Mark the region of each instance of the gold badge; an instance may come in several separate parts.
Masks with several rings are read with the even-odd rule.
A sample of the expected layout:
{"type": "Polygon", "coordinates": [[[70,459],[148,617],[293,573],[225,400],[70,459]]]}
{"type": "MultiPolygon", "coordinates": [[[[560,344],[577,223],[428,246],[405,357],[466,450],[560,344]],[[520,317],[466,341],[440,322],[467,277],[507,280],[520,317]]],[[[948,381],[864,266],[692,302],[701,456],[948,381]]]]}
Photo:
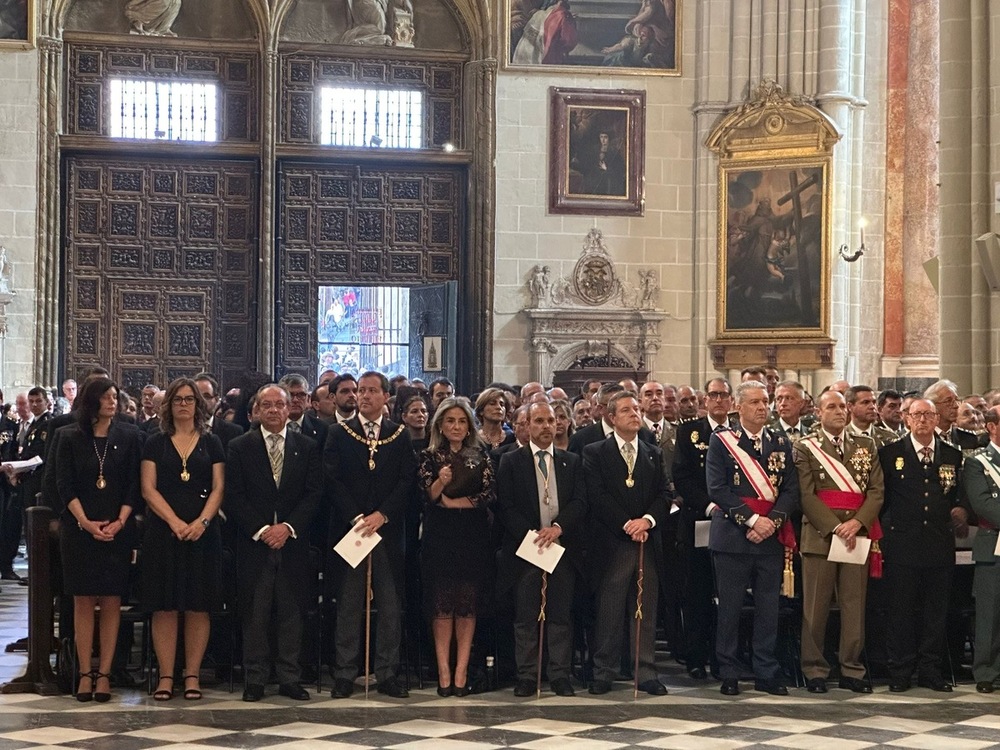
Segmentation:
{"type": "Polygon", "coordinates": [[[904,467],[904,457],[897,457],[895,463],[895,469],[900,472],[904,467]]]}
{"type": "Polygon", "coordinates": [[[699,433],[697,430],[693,430],[691,434],[691,440],[692,444],[697,444],[699,440],[699,433]]]}
{"type": "Polygon", "coordinates": [[[734,472],[732,483],[733,483],[733,486],[739,486],[740,484],[740,477],[738,472],[734,472]]]}

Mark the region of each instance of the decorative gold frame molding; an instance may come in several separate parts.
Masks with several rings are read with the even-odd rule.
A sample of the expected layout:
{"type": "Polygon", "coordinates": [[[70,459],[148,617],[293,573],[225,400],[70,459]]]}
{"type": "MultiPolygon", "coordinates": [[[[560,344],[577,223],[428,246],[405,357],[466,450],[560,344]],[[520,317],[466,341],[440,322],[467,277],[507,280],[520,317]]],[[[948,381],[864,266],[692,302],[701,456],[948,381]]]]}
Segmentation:
{"type": "Polygon", "coordinates": [[[36,0],[26,0],[27,26],[26,39],[6,38],[0,39],[0,51],[25,50],[34,48],[36,43],[37,23],[37,15],[36,0]]]}
{"type": "MultiPolygon", "coordinates": [[[[783,357],[780,348],[768,353],[766,358],[788,366],[822,366],[830,343],[830,310],[832,179],[833,148],[841,136],[834,122],[824,113],[800,97],[788,95],[774,81],[763,81],[746,103],[722,118],[706,141],[706,146],[719,156],[719,174],[716,341],[709,342],[717,366],[724,366],[735,358],[727,353],[740,346],[757,348],[776,342],[796,345],[787,349],[792,359],[783,357]],[[770,327],[734,326],[728,321],[730,184],[732,175],[754,170],[766,173],[773,170],[806,170],[812,173],[821,190],[821,240],[818,286],[820,296],[818,319],[801,325],[770,327]]],[[[810,311],[803,311],[802,320],[812,317],[810,311]]],[[[793,219],[790,233],[799,229],[793,219]]],[[[800,208],[796,205],[797,219],[802,217],[800,208]]],[[[815,279],[815,271],[809,271],[810,277],[815,279]]],[[[799,193],[792,189],[788,195],[799,193]]]]}

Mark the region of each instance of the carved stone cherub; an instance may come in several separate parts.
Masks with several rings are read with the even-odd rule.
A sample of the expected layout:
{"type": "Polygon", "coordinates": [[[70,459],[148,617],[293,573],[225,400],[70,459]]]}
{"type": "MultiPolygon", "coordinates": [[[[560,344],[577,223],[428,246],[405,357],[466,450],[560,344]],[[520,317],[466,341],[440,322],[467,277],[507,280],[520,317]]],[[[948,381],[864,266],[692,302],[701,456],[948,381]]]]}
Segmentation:
{"type": "Polygon", "coordinates": [[[141,35],[177,37],[176,33],[170,30],[180,11],[183,0],[128,0],[124,9],[124,13],[132,25],[130,33],[141,35]]]}
{"type": "Polygon", "coordinates": [[[640,279],[640,299],[639,306],[643,309],[651,309],[653,306],[655,293],[659,290],[656,280],[656,272],[652,269],[642,270],[641,268],[638,272],[640,279]]]}
{"type": "Polygon", "coordinates": [[[536,265],[533,270],[531,278],[529,282],[529,290],[531,294],[534,307],[548,307],[551,303],[551,296],[552,284],[550,276],[550,268],[547,266],[536,265]]]}

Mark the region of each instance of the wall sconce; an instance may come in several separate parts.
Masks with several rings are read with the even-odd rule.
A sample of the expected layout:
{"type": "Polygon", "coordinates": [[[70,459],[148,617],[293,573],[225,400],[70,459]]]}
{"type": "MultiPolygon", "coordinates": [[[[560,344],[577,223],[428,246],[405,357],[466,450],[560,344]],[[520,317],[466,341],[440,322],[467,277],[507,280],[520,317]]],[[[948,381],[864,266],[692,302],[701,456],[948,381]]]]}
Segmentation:
{"type": "Polygon", "coordinates": [[[842,259],[849,263],[857,262],[864,254],[866,247],[865,248],[864,230],[867,224],[867,220],[862,217],[859,223],[860,231],[860,246],[852,253],[848,253],[849,248],[848,244],[843,244],[839,249],[839,254],[842,259]]]}

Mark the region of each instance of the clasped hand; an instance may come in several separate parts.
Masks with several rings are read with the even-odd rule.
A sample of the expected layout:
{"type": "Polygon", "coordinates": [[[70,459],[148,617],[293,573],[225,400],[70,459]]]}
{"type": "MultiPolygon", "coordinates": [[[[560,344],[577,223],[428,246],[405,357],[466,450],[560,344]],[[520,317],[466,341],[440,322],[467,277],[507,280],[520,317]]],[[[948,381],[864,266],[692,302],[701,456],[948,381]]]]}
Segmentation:
{"type": "Polygon", "coordinates": [[[648,538],[648,532],[653,526],[647,518],[636,518],[628,521],[623,527],[623,531],[635,542],[645,542],[648,538]]]}
{"type": "Polygon", "coordinates": [[[174,523],[171,524],[171,531],[178,540],[183,541],[197,541],[205,531],[205,527],[201,522],[200,517],[191,522],[187,523],[179,519],[174,523]]]}
{"type": "Polygon", "coordinates": [[[856,537],[863,525],[857,520],[852,518],[842,523],[835,529],[834,533],[843,540],[848,551],[853,551],[856,546],[856,537]]]}
{"type": "Polygon", "coordinates": [[[772,520],[765,516],[758,516],[753,526],[749,528],[746,534],[746,538],[753,543],[758,544],[762,542],[774,534],[776,530],[776,526],[772,520]]]}

